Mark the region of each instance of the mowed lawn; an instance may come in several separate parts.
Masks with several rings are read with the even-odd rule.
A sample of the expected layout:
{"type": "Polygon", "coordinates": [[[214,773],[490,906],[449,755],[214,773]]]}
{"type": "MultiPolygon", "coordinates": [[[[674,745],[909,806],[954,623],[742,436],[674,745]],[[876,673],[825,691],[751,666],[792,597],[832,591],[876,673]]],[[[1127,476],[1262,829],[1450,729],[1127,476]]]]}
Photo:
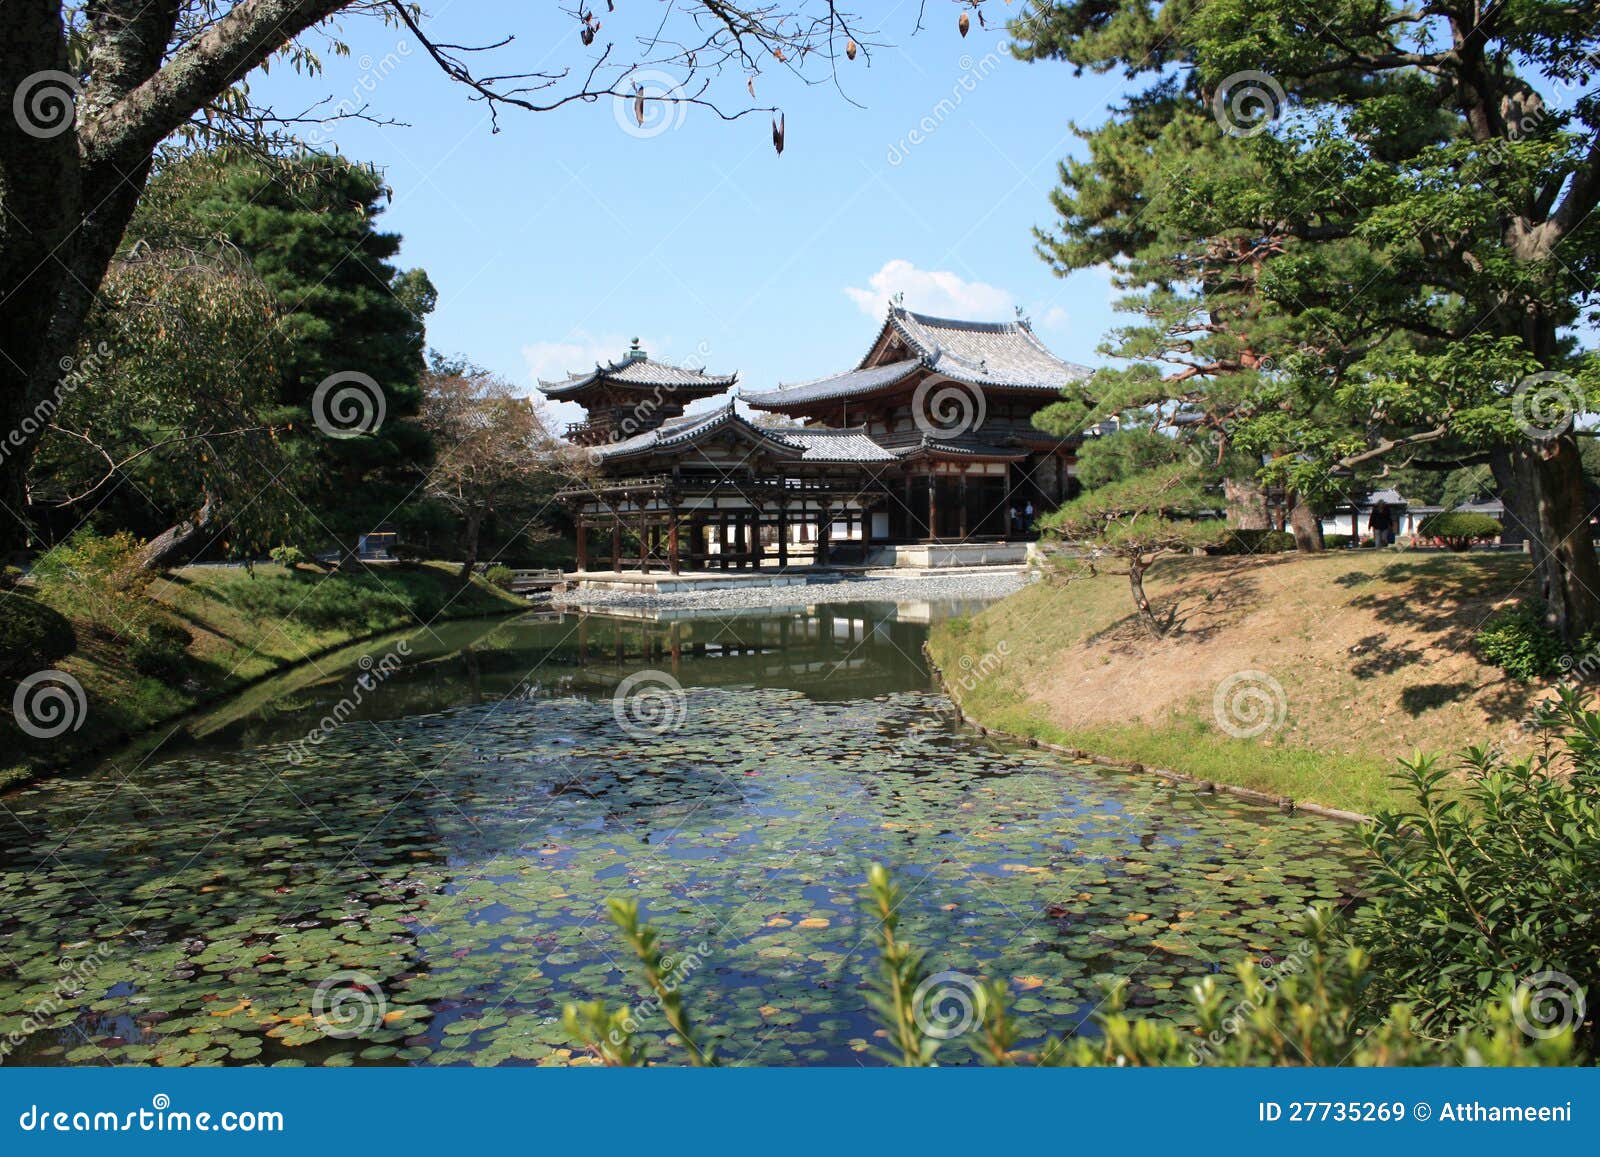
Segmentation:
{"type": "Polygon", "coordinates": [[[1452,754],[1471,744],[1495,744],[1520,752],[1532,746],[1522,723],[1551,688],[1517,683],[1476,657],[1473,644],[1478,628],[1496,608],[1533,593],[1528,556],[1509,552],[1437,553],[1364,550],[1242,558],[1182,558],[1159,563],[1146,583],[1158,613],[1173,623],[1166,639],[1152,639],[1134,619],[1126,577],[1113,575],[1035,585],[971,618],[936,627],[930,646],[954,694],[971,716],[999,730],[1316,803],[1370,814],[1395,800],[1391,779],[1398,758],[1420,751],[1452,754]]]}

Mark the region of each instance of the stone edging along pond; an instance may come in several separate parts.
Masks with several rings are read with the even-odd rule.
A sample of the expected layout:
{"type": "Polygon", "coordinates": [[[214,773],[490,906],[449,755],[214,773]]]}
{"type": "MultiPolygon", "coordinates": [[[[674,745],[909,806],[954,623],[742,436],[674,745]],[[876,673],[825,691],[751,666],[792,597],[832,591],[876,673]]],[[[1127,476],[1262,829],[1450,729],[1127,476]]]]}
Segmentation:
{"type": "Polygon", "coordinates": [[[955,707],[960,721],[973,727],[980,735],[991,736],[1023,746],[1051,751],[1074,759],[1088,759],[1103,765],[1123,768],[1136,773],[1151,774],[1171,781],[1195,785],[1197,792],[1226,794],[1249,802],[1275,807],[1286,815],[1297,811],[1350,824],[1367,824],[1375,821],[1371,816],[1309,802],[1298,802],[1288,797],[1206,779],[1171,769],[1151,767],[1140,762],[1120,760],[1029,736],[1022,736],[990,727],[966,712],[954,695],[928,644],[924,642],[922,651],[943,692],[955,707]]]}

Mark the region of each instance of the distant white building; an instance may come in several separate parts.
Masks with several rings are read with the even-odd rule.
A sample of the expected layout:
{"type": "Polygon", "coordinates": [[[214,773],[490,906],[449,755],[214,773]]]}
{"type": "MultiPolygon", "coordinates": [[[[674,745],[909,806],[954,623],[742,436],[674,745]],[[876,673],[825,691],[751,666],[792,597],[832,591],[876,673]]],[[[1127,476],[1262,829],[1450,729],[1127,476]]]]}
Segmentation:
{"type": "MultiPolygon", "coordinates": [[[[1388,506],[1393,517],[1396,536],[1403,538],[1416,535],[1421,524],[1428,516],[1444,512],[1445,508],[1438,505],[1412,503],[1393,488],[1385,488],[1370,493],[1358,502],[1344,504],[1321,518],[1323,535],[1337,534],[1350,537],[1355,543],[1371,535],[1370,518],[1373,509],[1380,501],[1388,506]]],[[[1504,505],[1499,499],[1493,499],[1485,502],[1463,503],[1451,509],[1455,511],[1489,514],[1504,522],[1504,505]]]]}

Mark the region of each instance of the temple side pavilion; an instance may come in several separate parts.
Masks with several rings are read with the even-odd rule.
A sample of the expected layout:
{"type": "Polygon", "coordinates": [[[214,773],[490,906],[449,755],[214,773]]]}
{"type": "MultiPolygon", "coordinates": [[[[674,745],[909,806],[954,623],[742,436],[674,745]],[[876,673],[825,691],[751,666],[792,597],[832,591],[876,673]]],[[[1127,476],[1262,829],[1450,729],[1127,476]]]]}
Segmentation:
{"type": "Polygon", "coordinates": [[[1041,514],[1073,494],[1076,439],[1055,439],[1033,428],[1032,415],[1092,372],[1054,357],[1023,322],[983,323],[931,318],[895,305],[857,368],[825,378],[741,396],[749,408],[773,415],[772,424],[746,419],[729,399],[709,412],[685,414],[687,404],[730,390],[738,375],[719,376],[654,362],[635,344],[621,360],[541,387],[549,398],[582,403],[588,417],[567,430],[569,440],[588,448],[594,477],[560,492],[578,530],[577,569],[589,571],[598,531],[612,571],[759,570],[768,562],[822,566],[894,561],[894,548],[908,544],[1006,544],[1020,538],[1011,513],[1030,505],[1041,514]]]}

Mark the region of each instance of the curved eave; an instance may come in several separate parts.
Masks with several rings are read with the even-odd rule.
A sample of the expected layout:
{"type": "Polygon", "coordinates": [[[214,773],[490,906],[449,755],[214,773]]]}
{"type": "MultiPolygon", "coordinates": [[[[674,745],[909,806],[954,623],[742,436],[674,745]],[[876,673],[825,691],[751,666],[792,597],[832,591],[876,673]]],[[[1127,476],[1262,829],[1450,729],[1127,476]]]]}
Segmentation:
{"type": "Polygon", "coordinates": [[[714,396],[734,386],[738,379],[737,373],[696,382],[637,382],[620,379],[601,373],[593,373],[583,378],[558,382],[538,381],[538,388],[550,399],[566,399],[575,397],[589,390],[603,387],[647,393],[662,391],[695,399],[714,396]]]}
{"type": "Polygon", "coordinates": [[[883,366],[866,367],[805,382],[782,386],[775,390],[740,395],[742,400],[755,409],[783,413],[795,410],[831,405],[840,401],[871,399],[893,391],[926,365],[919,359],[913,358],[883,366]]]}

